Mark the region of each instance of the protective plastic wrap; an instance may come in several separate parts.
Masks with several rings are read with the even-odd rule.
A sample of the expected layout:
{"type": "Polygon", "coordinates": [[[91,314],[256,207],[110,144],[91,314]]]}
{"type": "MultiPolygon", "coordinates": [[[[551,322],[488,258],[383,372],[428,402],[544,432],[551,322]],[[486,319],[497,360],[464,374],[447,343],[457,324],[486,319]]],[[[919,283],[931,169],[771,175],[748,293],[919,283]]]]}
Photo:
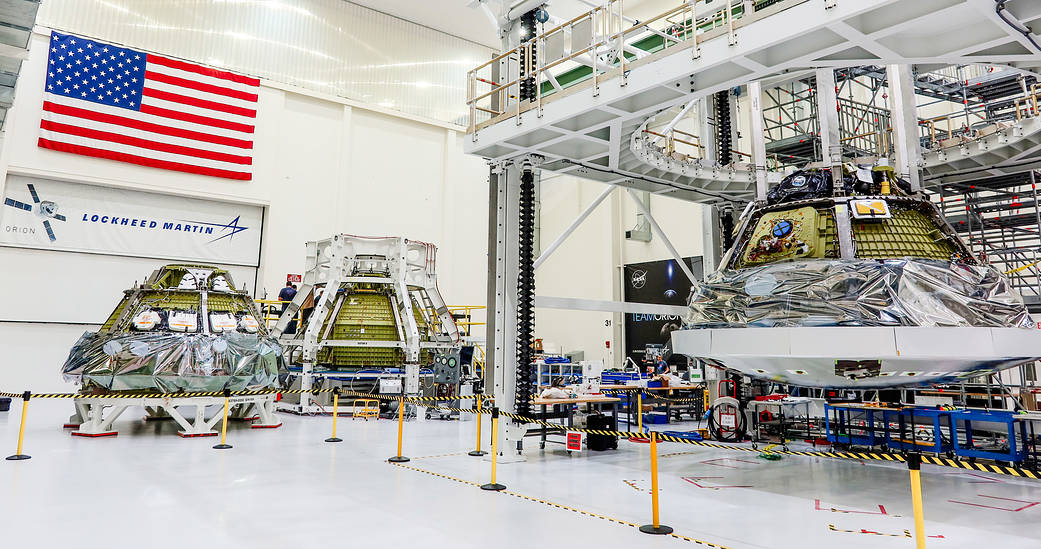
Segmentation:
{"type": "Polygon", "coordinates": [[[687,328],[702,328],[796,326],[917,326],[1033,327],[1032,322],[1021,297],[993,267],[920,259],[893,259],[889,260],[823,260],[784,262],[749,268],[716,272],[692,290],[687,328]]]}
{"type": "Polygon", "coordinates": [[[63,367],[65,381],[81,383],[83,393],[94,390],[115,391],[140,391],[170,393],[199,391],[254,390],[278,386],[280,373],[286,372],[282,349],[274,338],[233,332],[216,335],[159,333],[136,333],[102,334],[87,331],[73,347],[63,367]]]}

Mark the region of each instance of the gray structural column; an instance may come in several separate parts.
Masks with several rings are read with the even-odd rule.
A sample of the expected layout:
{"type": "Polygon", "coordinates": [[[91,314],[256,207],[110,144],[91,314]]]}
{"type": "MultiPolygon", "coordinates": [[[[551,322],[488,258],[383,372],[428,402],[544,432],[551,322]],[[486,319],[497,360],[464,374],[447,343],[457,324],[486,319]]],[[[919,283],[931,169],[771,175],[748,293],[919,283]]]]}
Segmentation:
{"type": "Polygon", "coordinates": [[[699,143],[701,147],[701,153],[704,165],[711,166],[717,164],[714,127],[711,121],[714,119],[713,96],[709,95],[698,100],[696,105],[698,125],[698,133],[699,143]]]}
{"type": "Polygon", "coordinates": [[[747,85],[750,101],[750,123],[752,155],[756,179],[756,200],[765,200],[767,192],[767,161],[764,128],[762,105],[762,90],[760,81],[754,81],[747,85]]]}
{"type": "MultiPolygon", "coordinates": [[[[486,338],[491,348],[485,372],[486,391],[490,391],[494,397],[496,406],[502,411],[512,413],[516,412],[514,404],[517,386],[517,318],[519,260],[520,254],[518,205],[520,200],[520,185],[521,167],[518,162],[509,161],[492,167],[490,175],[489,218],[489,239],[488,256],[489,266],[486,338]]],[[[499,462],[523,460],[520,453],[525,427],[509,419],[499,421],[499,462]]]]}
{"type": "Polygon", "coordinates": [[[836,195],[842,192],[842,154],[834,69],[830,68],[816,69],[817,102],[822,154],[825,163],[829,165],[832,170],[835,191],[836,195]]]}
{"type": "Polygon", "coordinates": [[[890,65],[886,67],[891,111],[896,164],[895,169],[901,176],[909,181],[913,192],[921,191],[921,177],[919,165],[922,153],[919,132],[913,70],[912,65],[890,65]]]}
{"type": "Polygon", "coordinates": [[[702,211],[703,259],[703,273],[706,277],[716,270],[720,262],[722,251],[721,247],[722,243],[720,229],[719,208],[704,203],[701,207],[702,211]]]}
{"type": "MultiPolygon", "coordinates": [[[[842,156],[836,85],[833,68],[816,69],[817,101],[818,120],[820,131],[822,154],[824,161],[831,168],[833,183],[833,192],[835,196],[844,196],[842,156]]],[[[848,208],[844,202],[835,205],[835,218],[839,244],[839,251],[841,259],[852,259],[855,254],[848,208]]]]}

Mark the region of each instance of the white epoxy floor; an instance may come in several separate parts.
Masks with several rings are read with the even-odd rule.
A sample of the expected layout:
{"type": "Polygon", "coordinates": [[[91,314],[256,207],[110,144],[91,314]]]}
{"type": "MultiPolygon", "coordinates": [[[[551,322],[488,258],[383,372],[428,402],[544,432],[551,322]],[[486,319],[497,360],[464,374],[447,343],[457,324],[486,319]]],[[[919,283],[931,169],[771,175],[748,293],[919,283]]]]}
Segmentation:
{"type": "MultiPolygon", "coordinates": [[[[280,415],[286,424],[279,430],[254,430],[234,422],[228,435],[233,450],[213,451],[214,438],[180,439],[171,421],[144,423],[138,410],[131,409],[115,424],[121,435],[106,439],[73,438],[60,428],[72,408],[68,401],[33,400],[30,404],[25,450],[33,459],[19,462],[0,461],[0,539],[4,546],[37,547],[253,548],[307,546],[452,548],[485,546],[506,549],[540,547],[678,547],[692,544],[683,538],[642,535],[635,528],[508,494],[486,492],[468,484],[385,463],[394,452],[396,422],[340,419],[341,444],[324,443],[332,419],[280,415]]],[[[675,528],[677,534],[730,548],[912,548],[915,543],[903,533],[913,528],[906,466],[895,464],[789,457],[775,463],[756,458],[757,454],[663,443],[660,447],[662,522],[675,528]]],[[[977,548],[983,543],[1004,549],[1041,548],[1041,482],[924,465],[926,528],[929,548],[977,548]]],[[[525,463],[499,465],[499,479],[513,493],[637,524],[650,522],[648,446],[623,442],[617,451],[567,455],[559,444],[541,452],[530,438],[525,463]]],[[[429,421],[406,423],[405,454],[414,458],[407,466],[468,481],[487,482],[490,463],[464,454],[473,446],[474,423],[429,421]]],[[[20,409],[17,400],[9,413],[0,413],[0,455],[14,453],[20,409]]]]}

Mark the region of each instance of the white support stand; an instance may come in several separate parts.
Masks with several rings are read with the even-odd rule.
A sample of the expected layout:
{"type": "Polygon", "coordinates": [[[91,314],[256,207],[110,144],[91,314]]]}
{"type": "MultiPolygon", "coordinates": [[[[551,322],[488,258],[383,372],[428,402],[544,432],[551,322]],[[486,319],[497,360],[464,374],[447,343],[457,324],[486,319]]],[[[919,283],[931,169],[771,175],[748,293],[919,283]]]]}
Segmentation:
{"type": "MultiPolygon", "coordinates": [[[[493,348],[490,358],[493,365],[491,387],[494,398],[501,411],[515,413],[517,336],[517,311],[519,256],[519,226],[518,205],[520,198],[521,163],[530,160],[523,159],[513,162],[508,162],[493,168],[490,178],[492,188],[489,217],[490,232],[489,261],[495,276],[489,278],[489,334],[493,348]]],[[[527,427],[502,416],[499,421],[499,463],[523,461],[522,448],[527,427]]]]}
{"type": "MultiPolygon", "coordinates": [[[[99,396],[95,397],[86,396],[74,399],[76,412],[64,427],[77,429],[70,434],[74,436],[91,437],[116,436],[118,432],[111,428],[113,424],[130,406],[140,406],[145,408],[152,420],[168,416],[183,428],[177,432],[183,437],[215,436],[219,433],[212,428],[222,420],[224,397],[151,397],[129,398],[99,396]],[[190,421],[181,413],[181,407],[194,406],[194,413],[190,421]],[[217,408],[211,417],[206,418],[207,406],[213,406],[217,408]]],[[[229,418],[253,421],[252,428],[277,428],[283,424],[274,416],[275,394],[232,396],[229,402],[229,418]]]]}

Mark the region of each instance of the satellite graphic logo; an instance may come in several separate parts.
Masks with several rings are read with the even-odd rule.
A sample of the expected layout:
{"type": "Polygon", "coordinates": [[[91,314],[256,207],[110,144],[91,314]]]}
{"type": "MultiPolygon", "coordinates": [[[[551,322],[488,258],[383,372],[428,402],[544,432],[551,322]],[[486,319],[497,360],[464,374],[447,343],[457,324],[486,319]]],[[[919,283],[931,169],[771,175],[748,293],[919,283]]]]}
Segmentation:
{"type": "Polygon", "coordinates": [[[239,225],[241,215],[236,217],[226,224],[195,221],[185,221],[188,223],[193,223],[206,226],[223,229],[222,234],[209,242],[212,243],[226,238],[230,238],[239,233],[248,229],[248,227],[239,225]]]}
{"type": "Polygon", "coordinates": [[[647,271],[643,270],[635,270],[632,274],[631,279],[631,283],[634,289],[642,289],[645,285],[647,281],[647,271]]]}
{"type": "Polygon", "coordinates": [[[66,221],[66,217],[58,213],[58,203],[51,201],[41,201],[37,191],[34,185],[30,183],[27,186],[34,203],[33,205],[28,204],[9,198],[5,198],[4,203],[7,206],[34,213],[39,217],[43,218],[42,223],[50,241],[54,242],[57,240],[52,226],[50,222],[51,219],[64,222],[66,221]]]}

